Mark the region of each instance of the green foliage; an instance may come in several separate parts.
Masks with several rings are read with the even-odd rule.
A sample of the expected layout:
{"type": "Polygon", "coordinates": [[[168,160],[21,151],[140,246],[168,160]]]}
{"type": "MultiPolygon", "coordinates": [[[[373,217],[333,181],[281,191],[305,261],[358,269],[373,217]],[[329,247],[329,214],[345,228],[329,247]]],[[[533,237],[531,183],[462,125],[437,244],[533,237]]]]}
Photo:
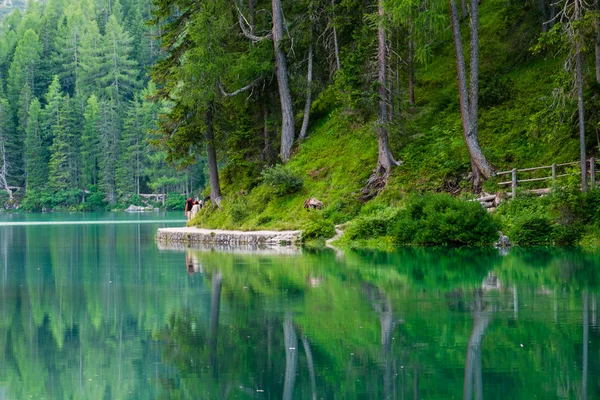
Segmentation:
{"type": "Polygon", "coordinates": [[[399,212],[394,225],[391,229],[391,233],[397,243],[403,245],[407,244],[433,246],[476,246],[489,245],[497,238],[498,224],[480,204],[476,202],[463,201],[444,194],[410,195],[406,201],[406,208],[399,212]]]}
{"type": "MultiPolygon", "coordinates": [[[[521,245],[534,245],[551,244],[553,240],[553,232],[551,219],[549,217],[542,214],[523,214],[515,218],[513,227],[508,232],[509,238],[515,243],[521,245]]],[[[561,235],[561,231],[557,234],[561,235]]]]}
{"type": "Polygon", "coordinates": [[[349,240],[364,239],[383,236],[387,235],[390,227],[394,225],[398,213],[398,209],[386,207],[382,207],[369,213],[369,210],[364,211],[368,215],[362,215],[350,222],[344,232],[345,238],[349,240]]]}
{"type": "Polygon", "coordinates": [[[316,217],[313,217],[302,226],[302,241],[305,242],[310,240],[327,239],[333,237],[336,233],[334,224],[315,213],[316,217]]]}
{"type": "Polygon", "coordinates": [[[184,195],[176,193],[169,193],[165,202],[164,206],[166,210],[171,211],[185,211],[186,198],[184,195]]]}
{"type": "Polygon", "coordinates": [[[304,183],[301,176],[280,164],[275,165],[275,166],[264,169],[261,174],[262,182],[273,189],[277,195],[288,195],[300,191],[302,188],[304,183]]]}

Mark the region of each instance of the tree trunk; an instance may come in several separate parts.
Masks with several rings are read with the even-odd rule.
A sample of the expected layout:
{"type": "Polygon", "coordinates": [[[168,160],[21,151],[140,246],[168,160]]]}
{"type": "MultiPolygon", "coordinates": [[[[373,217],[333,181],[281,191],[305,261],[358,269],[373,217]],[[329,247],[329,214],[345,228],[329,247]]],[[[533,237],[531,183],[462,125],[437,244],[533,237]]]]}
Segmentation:
{"type": "Polygon", "coordinates": [[[294,329],[291,314],[286,312],[284,324],[284,340],[286,359],[286,366],[284,382],[283,396],[283,400],[289,400],[293,399],[296,375],[297,371],[298,353],[297,349],[298,345],[298,341],[294,329]]]}
{"type": "Polygon", "coordinates": [[[580,133],[580,154],[582,189],[586,193],[588,188],[587,175],[586,146],[585,139],[585,125],[584,114],[583,91],[582,62],[582,57],[579,42],[576,45],[576,76],[578,99],[579,135],[580,133]]]}
{"type": "MultiPolygon", "coordinates": [[[[585,140],[585,124],[584,113],[583,90],[583,82],[582,59],[580,39],[576,36],[575,39],[576,78],[578,105],[579,128],[580,140],[580,154],[581,172],[582,190],[586,193],[588,188],[587,179],[586,145],[585,140]]],[[[574,4],[575,6],[575,13],[574,17],[576,23],[581,19],[581,5],[579,1],[575,0],[574,4]]]]}
{"type": "Polygon", "coordinates": [[[539,8],[541,12],[542,16],[542,19],[541,32],[547,32],[548,30],[548,20],[547,9],[545,0],[539,0],[539,8]]]}
{"type": "Polygon", "coordinates": [[[307,82],[306,97],[306,104],[305,102],[303,121],[299,136],[299,140],[300,142],[305,138],[307,133],[310,115],[311,104],[312,86],[313,64],[313,48],[312,43],[309,45],[308,64],[307,82]]]}
{"type": "Polygon", "coordinates": [[[471,53],[471,89],[470,94],[467,87],[467,77],[457,10],[454,0],[449,0],[450,6],[451,19],[457,67],[457,77],[459,93],[463,132],[466,144],[469,151],[474,181],[475,191],[479,190],[480,185],[483,178],[489,178],[493,176],[494,172],[481,150],[478,140],[477,117],[478,108],[477,104],[478,86],[478,13],[477,0],[471,0],[471,43],[470,47],[471,53]],[[471,106],[469,100],[469,94],[471,98],[471,106]]]}
{"type": "Polygon", "coordinates": [[[379,100],[378,107],[379,111],[377,132],[378,130],[378,159],[376,171],[373,174],[386,180],[393,166],[401,165],[394,158],[390,148],[387,128],[388,120],[387,104],[388,102],[387,90],[386,63],[386,39],[384,21],[384,13],[383,0],[378,0],[378,15],[379,19],[378,28],[378,64],[379,68],[378,75],[378,80],[379,88],[378,87],[379,100]]]}
{"type": "Polygon", "coordinates": [[[285,163],[289,160],[294,139],[295,133],[293,108],[287,73],[287,62],[285,53],[281,42],[284,34],[283,27],[283,13],[280,0],[272,0],[273,41],[275,53],[275,65],[280,98],[282,118],[281,139],[281,160],[285,163]]]}
{"type": "Polygon", "coordinates": [[[335,0],[331,0],[332,7],[333,21],[332,26],[333,24],[333,31],[334,49],[337,71],[341,70],[341,66],[339,54],[339,49],[338,42],[336,25],[335,4],[335,0]]]}
{"type": "MultiPolygon", "coordinates": [[[[594,26],[596,35],[595,38],[595,69],[596,83],[600,84],[600,22],[597,16],[594,19],[594,26]]],[[[596,13],[600,12],[600,8],[598,0],[594,0],[594,9],[596,13]]]]}
{"type": "Polygon", "coordinates": [[[7,193],[11,202],[13,199],[13,194],[11,189],[10,189],[6,178],[8,173],[7,163],[6,150],[4,143],[4,138],[0,136],[0,163],[1,161],[0,170],[0,185],[7,193]]]}
{"type": "Polygon", "coordinates": [[[414,59],[414,40],[411,35],[409,39],[408,48],[408,75],[409,103],[411,107],[415,107],[415,96],[414,92],[415,84],[414,59]]]}
{"type": "Polygon", "coordinates": [[[252,35],[256,35],[255,28],[255,16],[254,1],[256,0],[248,0],[249,14],[250,22],[249,20],[250,27],[250,31],[252,35]]]}
{"type": "Polygon", "coordinates": [[[209,177],[211,190],[210,194],[211,202],[218,207],[220,204],[221,198],[219,177],[215,146],[213,118],[213,104],[210,104],[206,113],[206,131],[205,135],[207,150],[209,177]]]}

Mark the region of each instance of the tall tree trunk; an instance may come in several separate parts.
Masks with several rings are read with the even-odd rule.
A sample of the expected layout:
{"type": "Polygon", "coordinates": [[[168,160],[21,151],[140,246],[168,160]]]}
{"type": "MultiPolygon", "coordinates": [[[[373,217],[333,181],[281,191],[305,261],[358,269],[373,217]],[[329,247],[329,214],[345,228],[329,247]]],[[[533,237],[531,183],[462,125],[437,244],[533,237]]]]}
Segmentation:
{"type": "Polygon", "coordinates": [[[256,34],[255,29],[255,16],[254,1],[256,0],[248,0],[249,13],[249,17],[250,21],[249,20],[251,34],[254,35],[256,34]]]}
{"type": "Polygon", "coordinates": [[[4,142],[4,137],[0,136],[0,187],[6,191],[8,195],[10,200],[13,200],[13,194],[11,189],[10,189],[6,178],[8,174],[8,163],[6,155],[6,150],[4,142]]]}
{"type": "Polygon", "coordinates": [[[312,43],[309,46],[308,62],[307,83],[306,96],[306,100],[305,104],[304,111],[303,121],[299,136],[299,140],[300,142],[306,137],[309,123],[311,105],[312,87],[313,63],[313,48],[312,43]]]}
{"type": "Polygon", "coordinates": [[[298,348],[298,341],[294,329],[291,314],[286,312],[284,323],[284,340],[286,359],[286,366],[284,382],[283,396],[283,400],[289,400],[293,399],[293,396],[297,369],[298,355],[297,346],[298,348]]]}
{"type": "Polygon", "coordinates": [[[336,66],[338,72],[341,68],[341,64],[339,54],[339,50],[337,34],[336,22],[335,7],[335,0],[331,0],[332,7],[333,23],[332,21],[333,29],[334,51],[335,54],[336,66]]]}
{"type": "Polygon", "coordinates": [[[582,189],[586,193],[588,189],[588,184],[586,154],[585,131],[584,109],[583,96],[583,88],[582,65],[582,57],[579,42],[576,45],[576,75],[578,98],[578,111],[579,123],[580,145],[580,154],[582,189]]]}
{"type": "Polygon", "coordinates": [[[478,13],[477,0],[471,0],[471,85],[471,89],[470,94],[467,87],[467,77],[464,57],[457,9],[454,0],[449,0],[453,35],[457,68],[457,77],[459,93],[463,132],[464,137],[470,156],[475,190],[478,191],[483,178],[489,178],[494,175],[494,171],[483,154],[479,145],[478,138],[477,120],[478,70],[478,13]],[[471,103],[476,103],[470,105],[469,94],[471,98],[471,103]]]}
{"type": "Polygon", "coordinates": [[[284,33],[283,26],[283,13],[280,0],[272,0],[273,41],[275,53],[276,65],[276,71],[281,107],[282,118],[281,143],[281,158],[284,163],[288,161],[291,155],[291,149],[293,144],[295,133],[293,108],[287,73],[287,62],[285,53],[282,45],[282,41],[284,33]]]}
{"type": "Polygon", "coordinates": [[[217,206],[220,206],[221,197],[220,190],[220,186],[218,169],[215,146],[213,118],[213,104],[209,104],[208,110],[206,112],[206,131],[205,135],[207,150],[209,177],[211,190],[210,194],[211,202],[217,206]]]}
{"type": "Polygon", "coordinates": [[[386,66],[386,38],[384,22],[384,13],[383,0],[378,0],[378,16],[379,20],[378,27],[378,64],[379,68],[378,73],[378,87],[379,100],[378,107],[379,111],[378,120],[378,159],[377,166],[372,178],[375,177],[381,179],[385,182],[391,171],[391,167],[401,165],[394,158],[390,148],[387,128],[388,120],[388,106],[386,66]]]}
{"type": "Polygon", "coordinates": [[[541,32],[547,32],[548,30],[548,17],[547,12],[546,1],[544,0],[539,0],[539,8],[541,12],[542,16],[541,32]]]}
{"type": "MultiPolygon", "coordinates": [[[[600,21],[597,16],[594,19],[594,26],[596,35],[595,38],[595,69],[596,83],[600,85],[600,21]]],[[[594,0],[594,9],[598,14],[600,11],[599,0],[594,0]]]]}
{"type": "Polygon", "coordinates": [[[408,75],[409,103],[411,107],[415,107],[415,96],[414,92],[415,84],[414,58],[414,48],[415,44],[412,35],[409,39],[408,48],[408,75]]]}
{"type": "MultiPolygon", "coordinates": [[[[586,145],[585,140],[585,124],[584,113],[583,90],[583,83],[582,60],[580,38],[574,37],[575,42],[576,76],[576,80],[578,103],[579,131],[580,137],[580,154],[581,172],[582,190],[586,193],[588,188],[587,179],[586,145]]],[[[575,10],[575,23],[581,19],[581,5],[579,0],[574,0],[575,10]]]]}

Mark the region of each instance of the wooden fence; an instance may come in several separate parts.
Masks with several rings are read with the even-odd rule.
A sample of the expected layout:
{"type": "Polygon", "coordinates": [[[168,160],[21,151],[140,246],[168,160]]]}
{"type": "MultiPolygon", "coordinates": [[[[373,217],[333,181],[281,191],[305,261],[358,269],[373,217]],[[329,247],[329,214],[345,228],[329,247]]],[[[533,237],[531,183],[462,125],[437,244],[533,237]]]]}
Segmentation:
{"type": "MultiPolygon", "coordinates": [[[[514,169],[507,171],[498,172],[496,176],[511,175],[511,180],[497,183],[501,186],[506,186],[510,185],[512,190],[511,193],[512,198],[515,198],[517,194],[517,188],[520,183],[526,183],[548,181],[552,181],[552,185],[559,178],[571,175],[565,170],[568,166],[580,165],[580,162],[569,162],[571,163],[554,164],[547,166],[519,169],[514,169]],[[536,171],[543,171],[545,170],[550,170],[550,175],[534,177],[530,177],[525,179],[519,179],[517,173],[532,173],[536,171]]],[[[589,169],[588,175],[589,181],[589,187],[593,190],[600,183],[596,181],[596,174],[598,171],[597,165],[598,161],[594,158],[588,159],[589,169]]],[[[529,192],[540,194],[548,193],[551,189],[547,188],[543,188],[541,189],[533,189],[529,192]]]]}

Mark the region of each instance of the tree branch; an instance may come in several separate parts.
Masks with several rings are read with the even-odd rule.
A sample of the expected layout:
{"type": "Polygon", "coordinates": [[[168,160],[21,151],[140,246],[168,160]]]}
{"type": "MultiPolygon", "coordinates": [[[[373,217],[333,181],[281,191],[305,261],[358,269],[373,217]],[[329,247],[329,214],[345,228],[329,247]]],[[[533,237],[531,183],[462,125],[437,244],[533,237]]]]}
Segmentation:
{"type": "Polygon", "coordinates": [[[254,85],[261,79],[257,78],[249,84],[233,92],[229,93],[225,91],[221,83],[220,80],[218,84],[221,94],[226,97],[233,97],[240,93],[244,92],[248,90],[254,86],[254,85]]]}
{"type": "Polygon", "coordinates": [[[244,35],[255,43],[258,42],[265,40],[271,40],[272,38],[272,33],[270,33],[264,36],[257,36],[251,33],[251,31],[247,29],[249,24],[238,7],[236,7],[238,11],[238,17],[240,28],[241,28],[244,35]]]}

